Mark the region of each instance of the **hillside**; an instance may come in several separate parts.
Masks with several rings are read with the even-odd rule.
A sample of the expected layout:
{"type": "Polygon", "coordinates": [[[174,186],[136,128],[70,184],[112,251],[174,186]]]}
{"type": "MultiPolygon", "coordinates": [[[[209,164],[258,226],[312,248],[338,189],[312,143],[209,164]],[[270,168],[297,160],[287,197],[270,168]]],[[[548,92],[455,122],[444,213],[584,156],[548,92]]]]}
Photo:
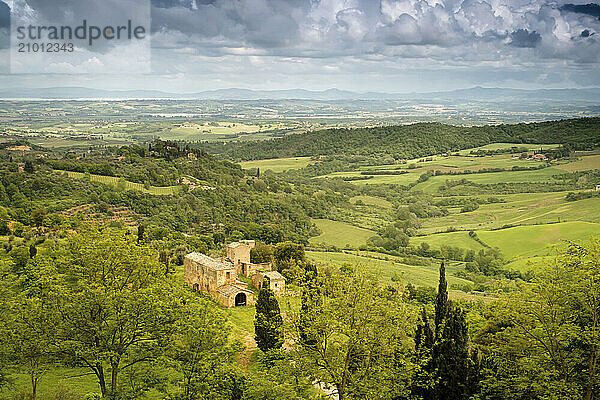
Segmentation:
{"type": "Polygon", "coordinates": [[[600,117],[575,119],[526,124],[468,127],[455,126],[436,123],[420,123],[409,125],[348,129],[329,129],[291,135],[281,138],[255,143],[231,143],[217,146],[205,147],[207,150],[221,153],[228,158],[239,160],[328,155],[388,155],[398,159],[407,159],[480,146],[496,142],[516,143],[569,144],[575,149],[588,149],[600,146],[600,117]]]}

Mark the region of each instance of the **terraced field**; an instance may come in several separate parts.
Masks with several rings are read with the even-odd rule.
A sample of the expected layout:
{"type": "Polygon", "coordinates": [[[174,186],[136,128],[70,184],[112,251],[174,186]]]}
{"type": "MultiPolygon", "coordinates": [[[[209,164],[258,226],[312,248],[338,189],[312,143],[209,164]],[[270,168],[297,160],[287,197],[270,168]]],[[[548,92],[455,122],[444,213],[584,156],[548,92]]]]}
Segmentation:
{"type": "MultiPolygon", "coordinates": [[[[125,190],[132,190],[150,194],[153,195],[173,195],[177,193],[181,190],[181,186],[156,187],[151,185],[147,190],[143,184],[126,181],[121,179],[122,178],[101,175],[89,174],[90,180],[93,182],[97,182],[112,186],[116,188],[122,187],[125,190]]],[[[56,172],[65,173],[70,177],[78,179],[84,179],[87,175],[79,172],[56,170],[56,172]]]]}

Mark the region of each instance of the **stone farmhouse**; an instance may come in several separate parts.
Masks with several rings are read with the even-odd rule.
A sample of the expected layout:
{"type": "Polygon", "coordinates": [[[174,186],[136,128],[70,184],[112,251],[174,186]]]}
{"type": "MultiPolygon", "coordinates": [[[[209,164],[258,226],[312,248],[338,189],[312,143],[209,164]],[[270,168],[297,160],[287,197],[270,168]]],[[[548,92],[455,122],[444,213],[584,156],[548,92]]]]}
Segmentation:
{"type": "Polygon", "coordinates": [[[250,252],[255,246],[255,240],[241,240],[241,241],[230,243],[227,247],[227,259],[234,264],[239,274],[247,277],[251,277],[260,270],[271,270],[271,263],[255,264],[250,262],[250,252]]]}
{"type": "Polygon", "coordinates": [[[261,290],[265,277],[266,277],[270,283],[270,288],[276,296],[282,296],[285,292],[285,279],[279,272],[275,271],[267,271],[263,272],[258,272],[252,276],[252,282],[254,287],[261,290]]]}
{"type": "Polygon", "coordinates": [[[256,245],[251,239],[232,243],[227,246],[227,256],[220,259],[215,259],[201,253],[188,253],[184,259],[185,282],[195,290],[211,295],[223,306],[228,308],[254,304],[254,295],[245,282],[239,280],[238,276],[252,277],[252,282],[257,282],[254,286],[260,289],[265,276],[272,279],[270,284],[276,295],[283,295],[285,291],[285,279],[277,272],[271,270],[271,263],[258,264],[250,263],[250,250],[256,245]],[[256,275],[261,277],[255,280],[256,275]]]}

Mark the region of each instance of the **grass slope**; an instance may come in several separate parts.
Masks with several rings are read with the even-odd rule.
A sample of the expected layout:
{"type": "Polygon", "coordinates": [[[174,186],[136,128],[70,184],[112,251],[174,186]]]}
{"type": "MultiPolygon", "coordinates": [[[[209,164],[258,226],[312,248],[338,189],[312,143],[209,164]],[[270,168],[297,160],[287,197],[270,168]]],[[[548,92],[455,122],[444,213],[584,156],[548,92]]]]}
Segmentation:
{"type": "Polygon", "coordinates": [[[270,170],[277,173],[282,172],[289,170],[298,169],[303,168],[310,164],[311,157],[295,157],[291,158],[285,158],[273,159],[259,160],[240,162],[243,169],[259,168],[263,171],[270,170]]]}
{"type": "Polygon", "coordinates": [[[417,246],[424,242],[429,244],[432,247],[438,249],[443,245],[478,251],[485,248],[481,244],[470,237],[467,231],[457,231],[459,232],[454,232],[434,234],[425,236],[413,237],[410,239],[410,243],[417,246]]]}
{"type": "MultiPolygon", "coordinates": [[[[439,267],[437,264],[430,266],[415,266],[403,264],[395,261],[395,257],[389,256],[385,259],[378,259],[361,255],[333,252],[320,252],[308,251],[306,254],[309,259],[318,263],[337,266],[350,265],[369,272],[377,276],[384,282],[391,282],[393,276],[395,275],[400,278],[403,282],[421,286],[436,286],[439,280],[439,267]]],[[[473,284],[470,281],[451,275],[461,268],[460,264],[450,262],[447,266],[448,273],[447,277],[449,284],[473,284]]]]}
{"type": "Polygon", "coordinates": [[[485,243],[493,247],[498,247],[507,258],[520,257],[542,256],[546,254],[550,245],[559,243],[564,240],[577,241],[587,240],[591,235],[600,235],[600,224],[580,221],[534,226],[522,226],[493,231],[478,231],[477,234],[485,243]]]}
{"type": "Polygon", "coordinates": [[[556,167],[562,170],[570,172],[579,171],[583,171],[595,169],[600,169],[600,155],[592,155],[588,156],[582,156],[579,160],[558,166],[556,167]]]}
{"type": "Polygon", "coordinates": [[[317,244],[319,243],[339,247],[345,247],[347,244],[353,247],[357,247],[366,243],[367,239],[375,235],[375,232],[354,226],[347,223],[323,219],[314,219],[313,221],[322,232],[319,236],[314,237],[309,240],[311,244],[317,244]]]}

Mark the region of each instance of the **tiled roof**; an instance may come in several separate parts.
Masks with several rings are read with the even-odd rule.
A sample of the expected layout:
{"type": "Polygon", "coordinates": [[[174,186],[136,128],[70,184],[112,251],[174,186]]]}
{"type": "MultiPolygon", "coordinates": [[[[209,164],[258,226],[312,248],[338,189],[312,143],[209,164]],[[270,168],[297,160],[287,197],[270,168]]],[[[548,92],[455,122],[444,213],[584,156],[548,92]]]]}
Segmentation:
{"type": "Polygon", "coordinates": [[[285,279],[279,272],[275,271],[269,271],[265,272],[262,272],[263,276],[265,276],[269,278],[271,280],[285,280],[285,279]]]}
{"type": "Polygon", "coordinates": [[[226,296],[231,296],[236,294],[240,292],[243,292],[249,294],[250,294],[254,293],[250,290],[240,286],[234,285],[226,285],[218,288],[217,291],[218,292],[226,296]]]}
{"type": "Polygon", "coordinates": [[[225,270],[232,269],[235,267],[229,263],[223,262],[219,260],[214,259],[204,254],[200,253],[188,253],[185,257],[210,269],[217,270],[225,270]]]}

